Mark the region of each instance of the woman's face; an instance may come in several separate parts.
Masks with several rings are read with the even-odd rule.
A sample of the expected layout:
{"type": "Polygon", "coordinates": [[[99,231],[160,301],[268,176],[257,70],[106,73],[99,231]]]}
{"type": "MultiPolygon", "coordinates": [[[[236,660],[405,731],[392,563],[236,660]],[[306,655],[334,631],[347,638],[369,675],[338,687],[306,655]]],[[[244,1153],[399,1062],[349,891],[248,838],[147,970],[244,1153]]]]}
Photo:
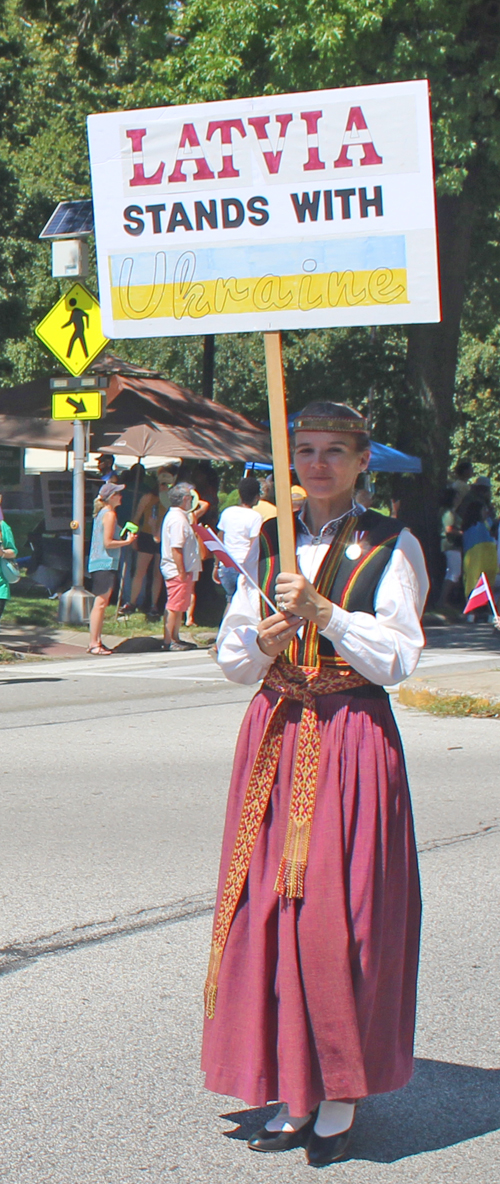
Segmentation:
{"type": "Polygon", "coordinates": [[[353,433],[343,432],[301,430],[296,433],[294,457],[294,466],[300,483],[306,490],[309,497],[316,499],[330,499],[352,492],[359,473],[366,469],[370,454],[369,450],[362,452],[356,451],[354,442],[353,433]]]}
{"type": "Polygon", "coordinates": [[[117,493],[112,495],[108,500],[108,504],[114,509],[120,505],[122,501],[122,492],[117,493]]]}

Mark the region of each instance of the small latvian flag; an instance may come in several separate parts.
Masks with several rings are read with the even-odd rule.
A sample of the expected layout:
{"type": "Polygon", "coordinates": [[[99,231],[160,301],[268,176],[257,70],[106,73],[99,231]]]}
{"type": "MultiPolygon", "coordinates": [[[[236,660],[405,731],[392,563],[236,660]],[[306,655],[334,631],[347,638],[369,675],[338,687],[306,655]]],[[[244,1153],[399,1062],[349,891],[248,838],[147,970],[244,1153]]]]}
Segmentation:
{"type": "Polygon", "coordinates": [[[470,594],[464,609],[462,613],[466,614],[487,605],[491,607],[494,616],[498,616],[494,602],[492,591],[486,574],[483,571],[475,587],[470,594]]]}
{"type": "Polygon", "coordinates": [[[196,534],[204,544],[213,557],[225,567],[232,567],[239,571],[243,571],[242,567],[236,562],[232,558],[222,542],[214,533],[210,528],[207,528],[198,523],[193,523],[193,529],[196,534]]]}

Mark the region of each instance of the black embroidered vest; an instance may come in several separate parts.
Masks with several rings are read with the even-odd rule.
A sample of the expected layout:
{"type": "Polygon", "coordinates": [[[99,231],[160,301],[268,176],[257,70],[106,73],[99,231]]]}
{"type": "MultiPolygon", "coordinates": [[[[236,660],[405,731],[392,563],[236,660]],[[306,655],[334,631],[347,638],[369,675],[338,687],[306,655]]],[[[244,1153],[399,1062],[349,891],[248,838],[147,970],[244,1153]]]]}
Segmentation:
{"type": "MultiPolygon", "coordinates": [[[[403,526],[397,521],[370,509],[350,521],[360,540],[362,548],[362,556],[349,559],[343,546],[335,564],[331,561],[339,533],[335,536],[315,578],[314,585],[328,599],[351,612],[360,611],[374,615],[375,594],[403,526]]],[[[304,629],[302,640],[295,639],[287,653],[287,659],[294,664],[310,666],[323,665],[346,665],[336,653],[332,642],[318,633],[316,626],[310,624],[304,629]]],[[[277,520],[272,518],[264,524],[260,537],[259,583],[266,595],[274,602],[276,579],[280,569],[279,564],[277,520]]],[[[262,601],[263,615],[271,615],[271,609],[262,601]]]]}

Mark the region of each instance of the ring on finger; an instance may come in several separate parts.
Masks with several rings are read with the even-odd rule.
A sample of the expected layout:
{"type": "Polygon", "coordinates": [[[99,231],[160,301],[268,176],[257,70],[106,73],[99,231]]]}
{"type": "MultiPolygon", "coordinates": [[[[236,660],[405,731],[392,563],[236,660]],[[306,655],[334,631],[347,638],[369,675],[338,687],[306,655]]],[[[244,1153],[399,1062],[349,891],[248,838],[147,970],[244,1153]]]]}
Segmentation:
{"type": "Polygon", "coordinates": [[[278,606],[279,611],[286,611],[286,602],[284,598],[284,596],[279,596],[276,600],[277,608],[278,606]]]}

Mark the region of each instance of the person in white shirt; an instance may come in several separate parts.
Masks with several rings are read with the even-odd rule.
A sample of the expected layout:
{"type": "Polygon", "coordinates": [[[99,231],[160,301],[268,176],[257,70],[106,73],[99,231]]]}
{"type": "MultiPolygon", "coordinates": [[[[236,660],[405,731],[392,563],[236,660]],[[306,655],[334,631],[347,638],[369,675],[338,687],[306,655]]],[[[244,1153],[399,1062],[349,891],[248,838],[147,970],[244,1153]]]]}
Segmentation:
{"type": "Polygon", "coordinates": [[[249,706],[239,734],[229,795],[211,953],[205,992],[206,1015],[202,1064],[209,1089],[259,1107],[278,1097],[283,1104],[278,1114],[252,1136],[248,1147],[265,1153],[305,1146],[308,1162],[317,1168],[341,1159],[346,1150],[358,1098],[401,1088],[411,1078],[420,923],[420,892],[412,814],[401,743],[385,688],[413,673],[424,643],[420,620],[429,584],[419,542],[399,522],[355,503],[355,481],[369,463],[370,447],[365,419],[350,407],[326,402],[311,404],[295,419],[294,468],[308,497],[296,518],[297,572],[280,572],[276,521],[264,524],[259,554],[250,573],[279,611],[273,612],[242,576],[218,637],[218,661],[227,678],[243,684],[264,680],[249,706]]]}
{"type": "MultiPolygon", "coordinates": [[[[255,477],[246,477],[241,480],[238,487],[240,505],[227,507],[221,514],[218,524],[219,536],[232,558],[244,565],[252,546],[253,541],[258,538],[262,525],[262,518],[255,508],[260,496],[260,484],[255,477]]],[[[226,599],[229,604],[236,589],[239,573],[237,569],[219,564],[214,580],[221,584],[226,594],[226,599]]]]}
{"type": "Polygon", "coordinates": [[[177,651],[197,648],[195,644],[180,640],[179,630],[183,615],[189,608],[194,583],[201,569],[201,560],[196,536],[190,524],[188,514],[191,509],[193,487],[187,483],[181,482],[174,486],[169,493],[171,505],[163,520],[161,538],[161,557],[160,568],[166,584],[167,600],[165,611],[164,638],[163,648],[177,651]]]}

